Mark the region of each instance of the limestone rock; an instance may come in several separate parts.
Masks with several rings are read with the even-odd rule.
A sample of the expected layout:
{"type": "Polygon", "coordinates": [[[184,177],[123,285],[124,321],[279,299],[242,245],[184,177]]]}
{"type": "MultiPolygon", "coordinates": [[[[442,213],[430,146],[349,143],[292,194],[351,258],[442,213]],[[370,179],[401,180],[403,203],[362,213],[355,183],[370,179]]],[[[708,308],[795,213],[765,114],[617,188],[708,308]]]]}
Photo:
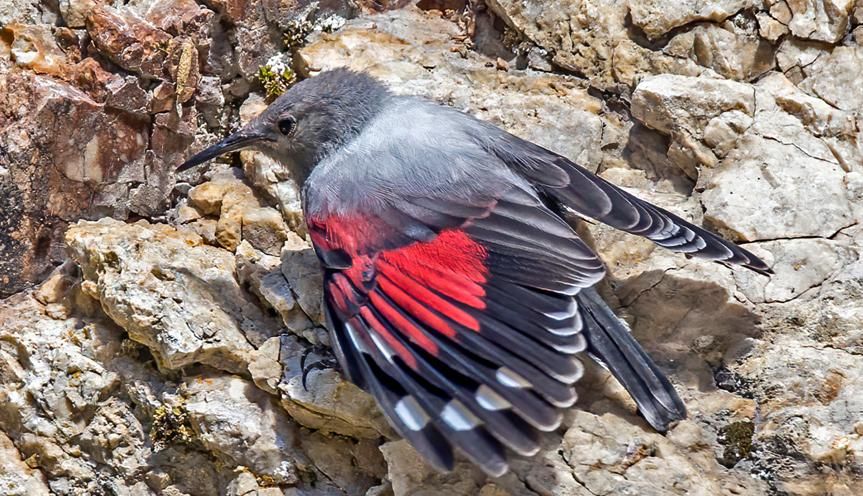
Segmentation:
{"type": "MultiPolygon", "coordinates": [[[[736,142],[735,134],[744,131],[737,126],[744,125],[754,112],[755,100],[752,88],[744,84],[726,80],[667,75],[662,75],[645,79],[636,89],[632,102],[633,116],[649,127],[673,138],[668,147],[667,156],[687,176],[694,180],[699,177],[698,168],[702,166],[714,167],[718,160],[716,154],[704,140],[728,140],[736,142]],[[704,134],[712,122],[710,130],[712,136],[708,139],[704,134]],[[716,132],[726,132],[721,139],[716,132]],[[739,121],[732,124],[725,119],[739,121]],[[722,127],[726,131],[719,131],[716,127],[722,127]]],[[[724,149],[719,153],[727,153],[724,149]]]]}
{"type": "Polygon", "coordinates": [[[10,0],[0,5],[0,26],[15,22],[39,24],[40,23],[54,23],[58,17],[58,12],[53,8],[47,8],[38,0],[10,0]]]}
{"type": "Polygon", "coordinates": [[[735,0],[712,2],[539,0],[437,1],[130,0],[13,1],[0,6],[0,295],[0,335],[0,492],[15,494],[243,495],[308,494],[463,494],[489,496],[532,494],[859,494],[863,455],[860,360],[863,349],[863,146],[859,91],[861,22],[860,1],[735,0]],[[242,172],[220,161],[173,176],[173,166],[258,114],[266,104],[257,83],[258,68],[275,56],[290,61],[303,78],[340,65],[368,71],[400,93],[420,94],[469,112],[571,158],[647,200],[746,244],[774,268],[772,277],[689,258],[599,224],[578,225],[611,270],[600,290],[679,390],[690,416],[663,436],[649,430],[624,390],[599,367],[588,366],[576,405],[534,458],[513,457],[511,473],[492,481],[459,456],[454,473],[438,474],[392,430],[372,399],[323,363],[302,382],[299,358],[326,359],[329,334],[322,326],[320,270],[303,224],[299,187],[286,169],[254,151],[241,152],[242,172]],[[68,235],[70,263],[61,241],[69,223],[106,217],[119,219],[74,225],[68,235]],[[46,277],[38,289],[11,295],[46,277]],[[133,214],[147,222],[124,223],[133,214]]]}
{"type": "Polygon", "coordinates": [[[817,236],[829,237],[854,222],[843,181],[844,173],[839,165],[813,157],[802,151],[791,142],[784,142],[764,137],[748,136],[743,138],[738,149],[732,151],[707,179],[702,180],[701,185],[706,189],[703,198],[711,222],[737,238],[750,241],[792,237],[817,236]],[[773,219],[769,224],[764,222],[765,214],[773,219]],[[757,211],[743,205],[759,205],[757,211]],[[796,189],[799,184],[806,184],[806,188],[796,189]],[[819,205],[811,210],[808,205],[819,205]]]}
{"type": "Polygon", "coordinates": [[[413,448],[404,440],[384,444],[381,448],[390,470],[389,476],[394,494],[413,494],[427,496],[435,494],[448,494],[456,496],[465,496],[473,494],[478,494],[485,478],[479,470],[464,462],[458,464],[456,469],[451,473],[440,473],[431,468],[413,448]]]}
{"type": "Polygon", "coordinates": [[[677,57],[687,57],[725,77],[739,81],[751,80],[772,69],[775,65],[773,45],[760,37],[755,19],[744,14],[733,17],[720,24],[705,23],[699,24],[688,30],[673,37],[662,52],[677,57]]]}
{"type": "Polygon", "coordinates": [[[162,368],[175,369],[197,363],[205,363],[219,369],[234,372],[244,372],[254,345],[260,345],[277,330],[278,326],[260,310],[238,286],[234,274],[234,259],[231,254],[203,244],[199,237],[179,232],[167,227],[144,223],[126,224],[104,220],[97,223],[79,223],[66,234],[72,257],[81,265],[86,278],[85,287],[92,297],[99,299],[105,312],[135,340],[149,347],[162,368]]]}
{"type": "MultiPolygon", "coordinates": [[[[125,482],[141,475],[141,463],[150,453],[128,399],[121,399],[121,380],[137,381],[140,387],[148,387],[153,376],[147,365],[130,363],[129,356],[121,353],[122,331],[100,319],[87,316],[87,297],[71,287],[54,305],[73,307],[84,313],[69,318],[49,313],[47,307],[28,294],[17,295],[0,303],[0,373],[0,427],[13,441],[30,468],[37,470],[33,477],[19,485],[14,480],[15,468],[1,478],[5,493],[13,494],[26,488],[21,494],[48,494],[40,473],[44,474],[51,494],[76,494],[97,492],[100,483],[108,481],[119,491],[128,490],[134,483],[125,482]]],[[[14,463],[16,456],[3,458],[4,463],[14,463]]]]}
{"type": "Polygon", "coordinates": [[[299,306],[308,317],[317,324],[322,325],[325,319],[322,311],[323,295],[323,282],[317,257],[310,243],[306,241],[294,238],[292,243],[286,243],[283,247],[281,258],[281,272],[296,299],[299,306]]]}
{"type": "Polygon", "coordinates": [[[718,478],[714,474],[725,471],[710,453],[704,453],[701,448],[707,441],[699,428],[687,421],[682,422],[665,437],[633,430],[631,425],[614,418],[592,416],[580,411],[571,428],[566,433],[561,444],[561,456],[568,466],[572,467],[571,477],[581,482],[591,494],[612,493],[627,491],[643,494],[678,491],[711,494],[764,494],[766,484],[738,471],[731,471],[718,478]],[[669,477],[672,466],[675,474],[688,474],[669,477]]]}
{"type": "MultiPolygon", "coordinates": [[[[243,241],[236,250],[238,276],[241,283],[248,286],[251,291],[257,295],[263,304],[278,313],[287,329],[299,335],[303,335],[313,327],[313,323],[298,302],[297,297],[281,270],[279,258],[266,254],[255,249],[247,241],[243,241]]],[[[315,260],[310,263],[315,264],[315,260]]]]}
{"type": "MultiPolygon", "coordinates": [[[[0,452],[4,453],[0,483],[6,494],[97,494],[106,483],[122,494],[221,494],[224,488],[251,485],[242,472],[250,474],[261,494],[270,494],[272,489],[306,491],[364,493],[367,488],[379,484],[385,472],[374,429],[361,440],[342,438],[331,439],[300,429],[279,404],[275,387],[259,389],[249,380],[211,368],[174,383],[154,369],[152,356],[104,316],[98,302],[87,296],[87,281],[78,280],[73,267],[67,266],[39,290],[41,302],[28,293],[0,302],[0,430],[15,444],[11,444],[0,434],[0,452]],[[59,316],[50,311],[51,306],[65,308],[68,316],[59,316]]],[[[341,414],[337,421],[361,431],[368,422],[362,415],[373,415],[382,421],[371,398],[357,391],[328,398],[324,385],[309,388],[323,406],[316,414],[325,424],[327,415],[341,414]],[[355,418],[340,413],[353,411],[355,418]]],[[[272,338],[254,353],[256,361],[248,366],[252,376],[273,378],[276,386],[282,375],[280,338],[272,338]],[[275,371],[267,372],[262,358],[268,353],[275,371]]],[[[297,347],[290,367],[296,367],[297,347]]]]}
{"type": "Polygon", "coordinates": [[[276,487],[261,487],[256,479],[255,475],[243,469],[226,487],[226,492],[227,496],[283,496],[284,492],[280,489],[276,487]]]}
{"type": "Polygon", "coordinates": [[[836,43],[844,37],[849,25],[849,19],[854,4],[854,0],[794,0],[786,2],[791,12],[792,17],[788,25],[791,32],[796,36],[802,38],[836,43]]]}
{"type": "Polygon", "coordinates": [[[677,129],[682,129],[698,138],[699,130],[704,128],[711,119],[725,112],[740,111],[748,115],[753,115],[755,108],[754,92],[750,86],[743,84],[725,80],[666,75],[662,75],[644,79],[633,94],[633,116],[650,127],[666,134],[670,134],[677,129]]]}
{"type": "Polygon", "coordinates": [[[25,462],[21,460],[20,453],[6,434],[0,432],[0,469],[0,491],[9,496],[46,496],[50,494],[44,475],[39,471],[27,466],[25,462]]]}
{"type": "MultiPolygon", "coordinates": [[[[591,85],[606,91],[625,92],[635,85],[640,78],[646,75],[665,73],[688,75],[697,75],[708,72],[693,61],[670,56],[645,48],[634,41],[627,35],[627,17],[630,12],[629,2],[623,1],[607,2],[586,2],[579,0],[557,0],[553,1],[529,0],[489,0],[488,6],[511,27],[533,43],[553,54],[552,62],[559,67],[587,77],[591,85]]],[[[721,4],[746,4],[745,0],[733,0],[721,4]]],[[[653,8],[663,2],[647,2],[653,8]]],[[[692,12],[680,18],[696,18],[692,12]]],[[[667,9],[666,13],[675,14],[677,9],[667,9]]],[[[684,5],[696,5],[692,1],[684,5]]],[[[644,10],[646,21],[648,11],[644,10]]]]}
{"type": "Polygon", "coordinates": [[[212,216],[218,219],[215,235],[218,244],[231,251],[235,251],[242,241],[246,240],[256,248],[276,257],[280,252],[283,244],[288,237],[287,229],[284,221],[275,209],[263,206],[250,187],[232,172],[214,175],[212,180],[196,186],[189,191],[189,205],[204,215],[212,216]]]}
{"type": "Polygon", "coordinates": [[[42,74],[65,75],[70,70],[65,54],[58,45],[48,25],[31,25],[14,23],[3,27],[3,33],[5,38],[10,41],[8,47],[11,58],[17,66],[25,67],[42,74]]]}
{"type": "Polygon", "coordinates": [[[834,49],[831,53],[818,56],[804,71],[806,78],[800,83],[800,88],[838,108],[850,112],[859,110],[863,104],[863,95],[858,91],[848,91],[856,82],[853,75],[856,71],[863,70],[863,49],[859,46],[842,46],[834,49]]]}
{"type": "Polygon", "coordinates": [[[242,230],[243,238],[256,248],[270,255],[276,255],[280,254],[282,246],[289,236],[284,220],[278,211],[269,207],[259,207],[246,210],[242,218],[242,230]]]}
{"type": "Polygon", "coordinates": [[[642,29],[650,38],[656,38],[665,34],[675,28],[696,21],[706,20],[720,22],[742,10],[751,7],[753,2],[749,0],[726,0],[706,3],[695,0],[689,0],[681,2],[666,0],[648,0],[629,3],[629,10],[634,24],[642,29]]]}
{"type": "Polygon", "coordinates": [[[807,97],[779,76],[766,78],[757,86],[727,81],[673,76],[658,76],[644,80],[633,95],[633,115],[647,125],[672,137],[668,154],[675,162],[674,150],[684,150],[699,163],[712,168],[698,177],[708,221],[736,239],[753,241],[786,237],[817,236],[828,237],[856,221],[845,188],[846,164],[853,162],[856,154],[852,119],[818,99],[807,97]],[[771,222],[765,222],[765,212],[770,212],[771,222]],[[818,185],[799,189],[798,184],[818,185]],[[760,205],[754,210],[741,205],[760,205]]]}
{"type": "Polygon", "coordinates": [[[217,375],[193,377],[187,380],[184,389],[185,401],[183,405],[196,439],[209,451],[230,464],[245,466],[260,477],[268,477],[273,483],[294,485],[299,481],[299,468],[309,463],[297,449],[299,435],[297,426],[284,416],[275,401],[248,381],[235,376],[217,375]]]}
{"type": "MultiPolygon", "coordinates": [[[[344,379],[335,370],[311,371],[307,378],[307,388],[302,385],[302,373],[299,363],[303,348],[294,337],[283,337],[281,344],[281,353],[284,370],[278,389],[282,392],[282,406],[299,423],[311,429],[363,439],[375,439],[383,434],[392,435],[391,429],[377,407],[372,397],[344,379]]],[[[314,362],[314,354],[308,358],[309,363],[314,362]]]]}
{"type": "Polygon", "coordinates": [[[766,40],[771,41],[776,41],[789,32],[787,25],[773,17],[769,12],[758,12],[756,15],[759,27],[759,35],[766,40]]]}

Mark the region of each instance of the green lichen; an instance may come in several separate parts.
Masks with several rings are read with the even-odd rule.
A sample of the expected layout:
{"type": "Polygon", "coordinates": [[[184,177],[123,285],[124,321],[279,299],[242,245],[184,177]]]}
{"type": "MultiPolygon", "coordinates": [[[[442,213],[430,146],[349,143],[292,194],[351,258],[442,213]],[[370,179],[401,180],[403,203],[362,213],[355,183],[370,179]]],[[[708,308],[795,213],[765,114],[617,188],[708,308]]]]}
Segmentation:
{"type": "Polygon", "coordinates": [[[281,95],[291,86],[295,83],[297,78],[295,72],[289,67],[273,67],[269,65],[262,65],[258,71],[258,78],[262,85],[266,93],[266,97],[270,101],[281,95]]]}
{"type": "Polygon", "coordinates": [[[284,42],[286,46],[292,49],[298,49],[305,45],[307,38],[315,29],[314,17],[318,10],[318,6],[317,2],[313,2],[300,12],[291,20],[286,23],[284,34],[284,42]]]}
{"type": "Polygon", "coordinates": [[[167,446],[174,443],[189,444],[194,440],[194,435],[188,415],[182,405],[177,405],[173,406],[162,404],[155,408],[153,414],[152,427],[150,432],[150,436],[156,449],[162,449],[167,446]]]}
{"type": "Polygon", "coordinates": [[[305,19],[297,19],[289,22],[283,38],[285,45],[292,49],[298,49],[305,45],[308,35],[312,33],[315,27],[313,23],[305,19]]]}
{"type": "Polygon", "coordinates": [[[169,55],[169,41],[171,40],[163,40],[157,42],[153,45],[155,50],[159,52],[161,52],[165,55],[169,55]]]}
{"type": "Polygon", "coordinates": [[[261,475],[255,478],[257,482],[260,487],[275,487],[279,485],[278,481],[270,475],[261,475]]]}
{"type": "Polygon", "coordinates": [[[741,460],[746,458],[750,455],[752,448],[752,439],[754,435],[755,426],[752,421],[746,420],[730,423],[721,428],[718,434],[718,441],[725,446],[722,456],[719,460],[720,463],[729,468],[734,466],[741,460]]]}
{"type": "Polygon", "coordinates": [[[136,359],[141,357],[144,346],[139,343],[132,340],[128,338],[121,340],[120,349],[120,354],[136,359]]]}

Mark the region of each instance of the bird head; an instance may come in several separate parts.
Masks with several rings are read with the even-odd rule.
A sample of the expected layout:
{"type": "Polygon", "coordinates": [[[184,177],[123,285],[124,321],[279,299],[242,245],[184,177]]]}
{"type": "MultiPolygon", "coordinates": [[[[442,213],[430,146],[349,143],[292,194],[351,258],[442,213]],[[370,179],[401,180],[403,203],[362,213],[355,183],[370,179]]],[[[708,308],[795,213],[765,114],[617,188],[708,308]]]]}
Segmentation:
{"type": "Polygon", "coordinates": [[[258,116],[245,126],[219,142],[197,153],[177,168],[178,173],[223,154],[247,148],[260,151],[281,163],[296,175],[299,182],[303,182],[318,162],[360,133],[365,125],[381,108],[390,94],[383,84],[366,74],[345,69],[335,69],[298,83],[278,98],[258,116]]]}

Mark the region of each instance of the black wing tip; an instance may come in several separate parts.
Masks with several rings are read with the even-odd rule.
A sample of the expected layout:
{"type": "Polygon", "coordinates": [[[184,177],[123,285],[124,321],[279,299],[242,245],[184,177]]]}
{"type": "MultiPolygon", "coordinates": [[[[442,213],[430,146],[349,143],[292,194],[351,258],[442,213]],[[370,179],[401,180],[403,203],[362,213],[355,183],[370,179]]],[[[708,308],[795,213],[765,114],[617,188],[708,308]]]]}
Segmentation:
{"type": "Polygon", "coordinates": [[[498,478],[504,476],[510,469],[508,461],[504,457],[503,461],[498,461],[491,463],[482,463],[477,460],[477,463],[485,474],[493,478],[498,478]]]}
{"type": "Polygon", "coordinates": [[[665,434],[687,418],[687,413],[684,409],[682,412],[665,410],[655,410],[651,412],[647,412],[640,408],[639,407],[639,412],[652,428],[659,433],[665,434]]]}
{"type": "Polygon", "coordinates": [[[771,276],[775,274],[772,268],[769,266],[762,260],[749,252],[744,250],[749,260],[744,266],[745,267],[758,273],[765,276],[771,276]]]}
{"type": "Polygon", "coordinates": [[[768,267],[767,265],[762,263],[763,264],[757,265],[750,263],[744,265],[744,267],[753,271],[761,275],[769,277],[776,274],[775,273],[772,268],[768,267]]]}
{"type": "Polygon", "coordinates": [[[769,266],[762,260],[747,250],[736,244],[732,246],[736,248],[737,254],[730,262],[735,263],[743,267],[765,276],[771,276],[775,274],[772,268],[769,266]]]}
{"type": "Polygon", "coordinates": [[[669,396],[662,402],[656,394],[661,392],[652,392],[655,394],[647,396],[646,401],[641,402],[637,402],[638,410],[641,415],[655,431],[665,434],[680,422],[686,419],[688,415],[686,407],[673,385],[666,380],[666,391],[663,392],[669,396]]]}
{"type": "Polygon", "coordinates": [[[685,405],[671,384],[669,382],[668,386],[671,393],[671,404],[663,403],[653,396],[652,401],[647,401],[642,403],[638,403],[638,411],[653,429],[661,434],[665,434],[689,416],[685,405]]]}
{"type": "Polygon", "coordinates": [[[190,160],[185,162],[178,166],[175,170],[175,174],[179,174],[191,169],[199,165],[201,163],[190,160]]]}

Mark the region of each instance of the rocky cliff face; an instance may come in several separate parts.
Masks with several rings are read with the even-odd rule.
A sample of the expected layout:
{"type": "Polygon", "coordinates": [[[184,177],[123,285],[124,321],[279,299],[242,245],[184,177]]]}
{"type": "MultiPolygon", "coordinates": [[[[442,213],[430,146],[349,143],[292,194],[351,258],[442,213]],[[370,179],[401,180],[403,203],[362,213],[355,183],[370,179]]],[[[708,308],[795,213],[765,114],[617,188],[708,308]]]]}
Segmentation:
{"type": "Polygon", "coordinates": [[[129,2],[13,0],[0,6],[0,293],[0,439],[0,493],[14,495],[461,494],[465,495],[732,494],[850,495],[863,493],[863,138],[863,4],[849,0],[614,1],[565,0],[409,1],[135,0],[129,2]],[[648,242],[595,224],[581,227],[611,269],[602,291],[674,381],[691,415],[663,437],[640,421],[625,393],[604,371],[593,367],[579,386],[580,400],[537,457],[515,460],[512,473],[491,481],[464,461],[452,474],[436,474],[391,430],[369,397],[328,368],[311,373],[306,390],[299,379],[299,357],[313,346],[329,344],[322,325],[318,265],[305,236],[296,185],[279,165],[248,151],[238,160],[173,176],[173,166],[247,120],[295,79],[341,65],[366,70],[402,93],[421,94],[472,113],[575,160],[645,198],[719,231],[763,257],[777,273],[770,278],[665,252],[648,242]]]}

